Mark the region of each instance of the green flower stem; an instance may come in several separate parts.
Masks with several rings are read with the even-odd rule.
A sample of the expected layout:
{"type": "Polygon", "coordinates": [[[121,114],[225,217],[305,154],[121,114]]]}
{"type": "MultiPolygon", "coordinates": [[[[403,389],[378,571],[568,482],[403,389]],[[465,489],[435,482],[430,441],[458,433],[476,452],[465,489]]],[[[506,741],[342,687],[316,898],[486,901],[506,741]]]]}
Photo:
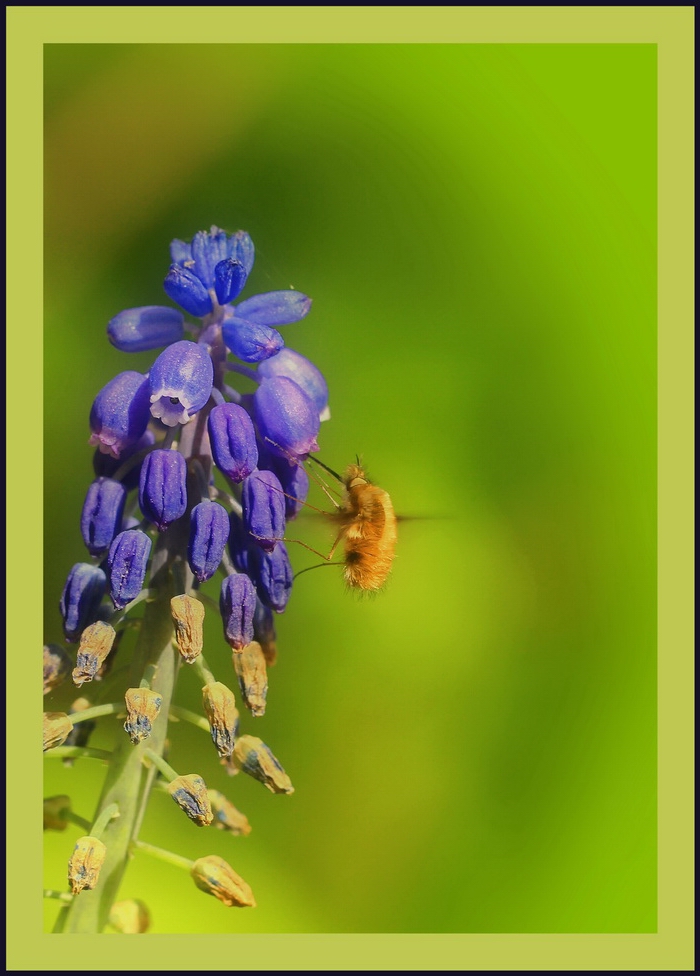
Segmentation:
{"type": "Polygon", "coordinates": [[[137,840],[134,844],[134,849],[148,854],[151,856],[184,869],[190,871],[195,862],[175,853],[166,850],[155,846],[143,841],[137,840]]]}
{"type": "Polygon", "coordinates": [[[113,757],[113,753],[105,750],[89,747],[67,746],[59,746],[44,753],[44,758],[54,758],[58,759],[73,758],[92,758],[110,762],[113,757]]]}
{"type": "Polygon", "coordinates": [[[160,756],[150,749],[146,749],[143,757],[156,766],[165,778],[170,782],[177,778],[179,774],[160,756]]]}
{"type": "Polygon", "coordinates": [[[49,899],[55,899],[70,905],[73,899],[73,895],[68,892],[61,892],[51,889],[44,889],[43,893],[43,897],[49,899]]]}
{"type": "Polygon", "coordinates": [[[198,675],[200,679],[205,685],[215,683],[216,680],[212,673],[209,669],[203,655],[200,654],[192,663],[192,667],[198,675]]]}
{"type": "Polygon", "coordinates": [[[155,666],[152,664],[146,668],[143,676],[138,687],[143,688],[150,689],[152,683],[155,676],[156,670],[155,666]]]}
{"type": "Polygon", "coordinates": [[[170,715],[175,718],[186,721],[207,732],[210,732],[210,726],[206,718],[185,708],[171,704],[170,711],[170,715]]]}
{"type": "Polygon", "coordinates": [[[100,839],[111,820],[116,819],[119,815],[118,803],[113,803],[102,810],[91,829],[91,836],[100,839]]]}
{"type": "Polygon", "coordinates": [[[68,716],[73,725],[99,717],[116,714],[120,711],[124,713],[125,707],[123,702],[121,703],[106,704],[91,707],[78,712],[72,713],[68,716]]]}
{"type": "Polygon", "coordinates": [[[176,676],[176,657],[172,646],[173,628],[169,605],[172,591],[168,566],[170,551],[177,551],[183,541],[169,530],[160,537],[154,557],[151,585],[157,596],[147,603],[135,651],[129,681],[129,687],[137,687],[149,665],[155,666],[152,688],[162,696],[162,708],[149,738],[134,746],[127,735],[120,729],[97,809],[96,819],[112,803],[118,804],[119,816],[108,824],[103,839],[108,851],[95,889],[83,891],[67,910],[64,920],[59,918],[55,930],[83,934],[97,933],[103,930],[128,862],[128,855],[152,779],[142,762],[147,748],[158,755],[162,753],[167,731],[167,717],[176,676]]]}

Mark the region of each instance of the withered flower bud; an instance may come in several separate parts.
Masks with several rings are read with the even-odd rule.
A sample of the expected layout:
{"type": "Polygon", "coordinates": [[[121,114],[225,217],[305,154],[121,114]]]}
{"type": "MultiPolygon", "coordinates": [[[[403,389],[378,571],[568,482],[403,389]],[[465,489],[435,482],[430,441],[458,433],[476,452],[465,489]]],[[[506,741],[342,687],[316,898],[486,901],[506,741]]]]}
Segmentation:
{"type": "Polygon", "coordinates": [[[62,646],[54,644],[44,645],[43,652],[43,694],[45,695],[60,685],[70,673],[72,666],[71,659],[62,646]]]}
{"type": "Polygon", "coordinates": [[[175,627],[176,642],[180,654],[186,663],[193,663],[201,653],[203,646],[203,623],[205,612],[203,604],[198,600],[186,595],[181,595],[171,598],[171,612],[175,627]]]}
{"type": "Polygon", "coordinates": [[[73,895],[77,895],[84,889],[94,889],[98,881],[101,868],[106,856],[106,847],[102,841],[90,835],[82,837],[77,841],[72,855],[68,863],[68,878],[73,895]]]}
{"type": "Polygon", "coordinates": [[[79,687],[84,683],[93,679],[111,651],[117,633],[109,623],[98,621],[84,629],[81,636],[76,663],[72,676],[74,684],[79,687]]]}
{"type": "Polygon", "coordinates": [[[196,860],[191,869],[191,874],[198,888],[214,896],[228,907],[255,907],[256,903],[249,885],[238,875],[234,871],[226,861],[216,855],[212,855],[196,860]]]}
{"type": "Polygon", "coordinates": [[[69,734],[73,728],[73,725],[66,713],[58,712],[45,712],[43,716],[43,751],[46,751],[64,743],[69,734]]]}
{"type": "Polygon", "coordinates": [[[209,796],[214,818],[214,826],[238,836],[248,835],[252,829],[246,816],[242,813],[218,790],[209,789],[209,796]]]}
{"type": "Polygon", "coordinates": [[[137,899],[130,899],[114,903],[109,914],[109,924],[122,934],[138,934],[145,933],[150,925],[150,914],[145,903],[137,899]]]}
{"type": "Polygon", "coordinates": [[[43,829],[57,830],[61,831],[65,830],[68,824],[67,816],[71,810],[71,802],[69,797],[65,795],[60,795],[43,799],[43,829]]]}
{"type": "Polygon", "coordinates": [[[202,778],[195,774],[189,774],[183,776],[179,776],[169,784],[168,790],[175,801],[193,822],[200,826],[212,824],[213,816],[206,786],[202,778]]]}
{"type": "Polygon", "coordinates": [[[128,733],[133,744],[137,744],[151,735],[152,726],[159,713],[162,702],[162,695],[146,688],[131,688],[126,691],[125,698],[127,713],[127,720],[124,725],[124,729],[128,733]]]}
{"type": "Polygon", "coordinates": [[[245,704],[255,717],[264,715],[266,704],[266,698],[268,687],[265,658],[261,645],[254,641],[239,650],[234,648],[232,654],[233,665],[245,704]]]}
{"type": "Polygon", "coordinates": [[[239,714],[236,708],[234,696],[230,689],[220,682],[214,682],[203,687],[203,704],[210,725],[211,735],[220,757],[230,756],[233,750],[239,727],[239,714]]]}
{"type": "Polygon", "coordinates": [[[242,770],[261,782],[273,793],[283,793],[290,794],[294,792],[290,779],[267,745],[259,738],[248,735],[244,735],[238,739],[234,748],[233,757],[234,761],[242,770]]]}

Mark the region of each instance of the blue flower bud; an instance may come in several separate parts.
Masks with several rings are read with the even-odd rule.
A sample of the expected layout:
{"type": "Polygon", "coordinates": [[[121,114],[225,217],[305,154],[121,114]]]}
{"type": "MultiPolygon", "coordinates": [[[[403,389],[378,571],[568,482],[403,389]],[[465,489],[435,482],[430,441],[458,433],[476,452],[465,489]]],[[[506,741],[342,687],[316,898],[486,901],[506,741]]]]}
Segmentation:
{"type": "Polygon", "coordinates": [[[258,468],[273,471],[277,476],[284,492],[286,520],[291,520],[300,512],[307,497],[309,489],[309,477],[304,467],[299,463],[293,462],[286,458],[273,454],[263,446],[259,446],[259,455],[258,468]]]}
{"type": "Polygon", "coordinates": [[[243,288],[247,278],[247,274],[243,265],[234,259],[227,259],[218,263],[214,270],[214,283],[217,300],[221,306],[237,298],[243,288]]]}
{"type": "Polygon", "coordinates": [[[191,416],[205,406],[211,393],[213,382],[213,364],[206,347],[188,340],[182,340],[167,347],[157,358],[149,374],[151,414],[168,426],[187,423],[191,416]]]}
{"type": "Polygon", "coordinates": [[[296,351],[286,347],[274,356],[262,362],[258,368],[258,375],[264,378],[270,378],[274,376],[284,376],[294,380],[301,389],[310,397],[320,415],[326,411],[328,406],[328,387],[322,374],[312,362],[296,351]]]}
{"type": "Polygon", "coordinates": [[[126,499],[126,490],[122,484],[109,478],[99,478],[90,485],[84,503],[81,516],[81,531],[84,542],[91,555],[97,555],[108,548],[120,528],[126,499]]]}
{"type": "MultiPolygon", "coordinates": [[[[151,430],[147,429],[140,439],[129,448],[124,450],[120,458],[114,458],[110,455],[102,453],[97,449],[93,456],[93,468],[96,476],[101,477],[113,478],[118,469],[133,455],[155,444],[155,435],[151,430]]],[[[127,491],[130,491],[138,486],[140,472],[143,460],[134,464],[123,477],[121,482],[127,491]]]]}
{"type": "Polygon", "coordinates": [[[63,619],[65,636],[68,641],[74,641],[78,639],[85,628],[97,620],[100,603],[106,588],[106,576],[102,570],[88,563],[78,563],[73,566],[68,575],[59,604],[61,614],[63,619]]]}
{"type": "Polygon", "coordinates": [[[258,452],[256,443],[254,426],[248,414],[241,406],[231,403],[224,403],[214,407],[209,414],[208,423],[209,436],[214,460],[219,469],[232,480],[238,483],[254,471],[258,461],[258,452]]]}
{"type": "Polygon", "coordinates": [[[159,531],[163,531],[186,512],[187,504],[187,494],[186,487],[187,465],[183,456],[178,451],[157,449],[147,455],[142,465],[139,486],[139,503],[144,516],[156,525],[159,531]]]}
{"type": "Polygon", "coordinates": [[[222,333],[226,346],[237,358],[250,363],[257,363],[276,355],[284,347],[284,341],[279,332],[272,328],[263,324],[251,322],[239,316],[230,305],[226,310],[222,326],[222,333]]]}
{"type": "Polygon", "coordinates": [[[108,560],[108,567],[110,586],[110,592],[115,608],[120,610],[137,597],[141,591],[144,582],[151,549],[151,540],[142,530],[132,529],[120,533],[114,540],[110,548],[108,560]]]}
{"type": "Polygon", "coordinates": [[[227,256],[236,260],[243,264],[247,275],[250,275],[254,262],[255,252],[253,242],[248,233],[243,231],[239,231],[229,237],[227,241],[227,256]]]}
{"type": "Polygon", "coordinates": [[[265,605],[279,613],[283,612],[287,604],[291,591],[293,579],[293,572],[285,544],[281,541],[272,552],[266,552],[258,548],[249,550],[249,572],[257,591],[260,601],[265,605]]]}
{"type": "Polygon", "coordinates": [[[236,315],[252,323],[270,326],[275,326],[293,323],[305,317],[311,306],[311,299],[304,295],[294,290],[270,292],[255,296],[240,303],[236,307],[236,315]]]}
{"type": "Polygon", "coordinates": [[[177,240],[172,241],[170,248],[172,265],[165,281],[165,289],[169,296],[193,315],[203,316],[212,311],[213,305],[210,294],[211,289],[215,290],[218,303],[222,305],[233,300],[240,293],[255,261],[253,243],[248,234],[242,231],[229,236],[224,231],[212,225],[210,232],[202,231],[197,233],[190,244],[177,240]]]}
{"type": "Polygon", "coordinates": [[[210,232],[202,231],[196,233],[191,243],[192,265],[186,264],[207,289],[211,289],[215,282],[215,269],[222,262],[227,259],[226,233],[213,225],[210,232]]]}
{"type": "Polygon", "coordinates": [[[320,425],[319,414],[314,403],[295,381],[286,377],[276,376],[262,381],[254,395],[254,406],[260,436],[266,439],[270,450],[274,453],[287,452],[301,458],[311,452],[319,449],[316,438],[320,425]]]}
{"type": "Polygon", "coordinates": [[[256,593],[251,579],[244,573],[228,575],[223,581],[220,594],[220,610],[223,621],[225,638],[231,647],[239,649],[243,648],[253,640],[253,619],[256,602],[256,593]]]}
{"type": "Polygon", "coordinates": [[[247,573],[248,561],[248,550],[251,543],[251,540],[241,518],[236,513],[231,512],[229,516],[229,528],[230,526],[228,545],[231,558],[236,569],[243,573],[247,573]]]}
{"type": "Polygon", "coordinates": [[[206,287],[191,270],[172,264],[164,281],[164,289],[169,298],[182,307],[185,311],[194,316],[203,317],[213,310],[213,306],[211,298],[206,287]]]}
{"type": "Polygon", "coordinates": [[[120,458],[122,453],[132,448],[145,432],[151,415],[148,377],[134,371],[127,371],[119,374],[102,389],[93,403],[90,414],[90,427],[92,431],[89,444],[98,447],[102,453],[109,453],[115,458],[120,458]]]}
{"type": "Polygon", "coordinates": [[[184,319],[180,310],[159,306],[146,306],[122,311],[108,323],[107,332],[110,343],[123,352],[140,352],[162,347],[183,339],[184,333],[184,319]]]}
{"type": "Polygon", "coordinates": [[[227,512],[219,503],[205,500],[193,507],[191,514],[191,524],[188,551],[188,561],[193,573],[200,582],[204,582],[213,576],[220,564],[229,534],[229,517],[227,512]]]}
{"type": "Polygon", "coordinates": [[[267,551],[272,551],[277,544],[277,540],[284,536],[285,522],[285,500],[281,485],[276,475],[271,470],[254,471],[243,483],[241,498],[243,521],[245,527],[257,545],[267,551]]]}

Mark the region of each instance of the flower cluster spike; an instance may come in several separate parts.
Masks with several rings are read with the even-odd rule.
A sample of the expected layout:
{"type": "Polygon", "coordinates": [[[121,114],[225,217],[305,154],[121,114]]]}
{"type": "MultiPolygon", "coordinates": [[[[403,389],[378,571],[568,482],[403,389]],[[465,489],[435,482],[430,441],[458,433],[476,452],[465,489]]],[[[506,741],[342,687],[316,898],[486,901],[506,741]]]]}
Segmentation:
{"type": "MultiPolygon", "coordinates": [[[[253,270],[256,249],[246,231],[230,234],[214,226],[188,241],[173,240],[163,289],[177,308],[155,304],[114,313],[107,324],[107,339],[121,353],[153,353],[151,364],[121,371],[97,393],[88,416],[94,477],[84,496],[79,526],[87,556],[69,570],[60,603],[65,640],[80,643],[74,658],[58,643],[44,645],[44,695],[51,695],[71,673],[74,685],[103,680],[97,691],[115,691],[110,706],[76,698],[68,713],[48,710],[44,715],[44,750],[63,748],[64,763],[86,755],[103,758],[106,752],[86,746],[97,719],[120,716],[118,735],[129,737],[143,764],[153,767],[175,802],[195,824],[243,836],[251,831],[247,818],[218,790],[208,789],[200,773],[178,775],[164,758],[170,716],[209,729],[219,760],[231,775],[240,769],[277,793],[293,793],[291,781],[267,745],[252,735],[239,736],[239,715],[229,679],[217,680],[209,667],[224,668],[236,678],[244,704],[253,718],[265,714],[268,688],[267,668],[277,658],[274,617],[286,610],[294,577],[284,540],[286,523],[297,515],[310,487],[303,460],[317,449],[321,422],[330,417],[327,383],[315,364],[285,344],[280,328],[306,318],[312,299],[294,290],[278,290],[239,299],[253,270]],[[180,661],[190,666],[202,679],[202,715],[189,712],[172,703],[180,661]],[[205,660],[205,605],[213,600],[197,590],[220,572],[218,643],[205,660]],[[131,663],[110,672],[116,647],[132,623],[140,632],[131,663]],[[229,384],[236,373],[257,384],[252,395],[229,384]],[[140,620],[134,610],[146,606],[140,620]]],[[[111,904],[118,880],[133,850],[158,850],[138,838],[138,823],[122,815],[109,830],[110,857],[121,859],[104,886],[99,873],[107,851],[97,827],[109,809],[100,810],[93,828],[77,842],[68,868],[72,893],[92,888],[103,903],[99,915],[120,932],[143,933],[151,920],[144,903],[138,899],[111,904]]],[[[210,853],[193,862],[161,850],[158,855],[187,867],[197,886],[228,906],[251,907],[256,904],[250,888],[220,856],[210,853]]],[[[110,793],[117,802],[159,781],[157,775],[140,775],[123,746],[114,751],[110,793]]],[[[45,824],[61,831],[73,816],[67,796],[45,802],[45,824]]],[[[66,932],[87,932],[81,913],[87,899],[74,898],[67,910],[66,932]]]]}

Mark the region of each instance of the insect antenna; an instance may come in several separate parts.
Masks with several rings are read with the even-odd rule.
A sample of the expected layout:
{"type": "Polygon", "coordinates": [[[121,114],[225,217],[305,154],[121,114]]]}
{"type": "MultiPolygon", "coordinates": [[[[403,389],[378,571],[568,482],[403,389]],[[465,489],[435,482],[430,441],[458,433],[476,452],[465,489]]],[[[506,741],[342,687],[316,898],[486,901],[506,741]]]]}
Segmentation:
{"type": "Polygon", "coordinates": [[[318,459],[312,456],[313,455],[308,455],[308,459],[312,461],[316,464],[320,466],[339,481],[341,483],[343,483],[343,478],[327,465],[318,459]]]}

